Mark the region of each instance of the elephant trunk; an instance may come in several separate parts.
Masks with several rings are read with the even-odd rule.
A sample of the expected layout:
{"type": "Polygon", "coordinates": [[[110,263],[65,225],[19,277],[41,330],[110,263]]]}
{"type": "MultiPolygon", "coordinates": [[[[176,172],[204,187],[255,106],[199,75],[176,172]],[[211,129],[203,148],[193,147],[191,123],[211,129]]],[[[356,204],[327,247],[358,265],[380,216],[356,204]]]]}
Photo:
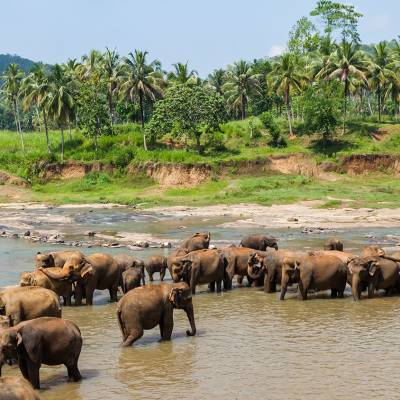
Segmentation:
{"type": "Polygon", "coordinates": [[[368,284],[368,298],[372,298],[374,297],[375,287],[373,280],[372,282],[371,280],[368,284]]]}
{"type": "Polygon", "coordinates": [[[193,305],[191,301],[190,304],[185,309],[191,328],[191,330],[187,330],[186,332],[187,336],[194,336],[196,333],[196,327],[195,323],[193,305]]]}
{"type": "Polygon", "coordinates": [[[285,295],[287,291],[288,281],[289,283],[289,277],[285,274],[282,275],[281,284],[281,289],[280,300],[284,300],[285,295]]]}
{"type": "Polygon", "coordinates": [[[352,279],[352,290],[353,298],[355,301],[360,300],[361,295],[360,297],[361,292],[360,287],[360,278],[358,274],[354,273],[353,272],[352,279]]]}
{"type": "Polygon", "coordinates": [[[52,279],[59,280],[64,280],[68,279],[71,275],[71,273],[69,270],[65,270],[63,269],[58,272],[50,271],[47,269],[40,269],[40,271],[50,278],[52,279]]]}

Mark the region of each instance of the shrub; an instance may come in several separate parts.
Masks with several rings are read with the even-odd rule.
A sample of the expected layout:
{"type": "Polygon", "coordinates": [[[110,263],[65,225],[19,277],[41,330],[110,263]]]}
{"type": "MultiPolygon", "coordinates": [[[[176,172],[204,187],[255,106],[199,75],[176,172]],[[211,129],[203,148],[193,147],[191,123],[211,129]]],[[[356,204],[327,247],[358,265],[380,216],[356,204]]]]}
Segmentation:
{"type": "Polygon", "coordinates": [[[264,126],[269,132],[271,136],[271,140],[269,144],[273,147],[286,147],[287,145],[286,141],[282,135],[281,134],[281,130],[272,112],[263,112],[259,117],[264,126]]]}

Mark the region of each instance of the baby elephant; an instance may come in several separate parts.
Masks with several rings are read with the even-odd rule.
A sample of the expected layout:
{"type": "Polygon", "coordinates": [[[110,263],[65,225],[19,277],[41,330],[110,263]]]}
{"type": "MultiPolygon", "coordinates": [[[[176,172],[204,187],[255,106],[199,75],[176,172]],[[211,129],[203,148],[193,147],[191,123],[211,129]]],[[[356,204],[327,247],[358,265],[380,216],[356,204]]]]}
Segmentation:
{"type": "Polygon", "coordinates": [[[187,336],[195,336],[196,330],[191,293],[189,286],[183,282],[171,284],[149,285],[134,289],[123,296],[119,302],[117,308],[117,315],[119,324],[123,338],[123,346],[130,346],[134,342],[142,337],[145,330],[149,330],[159,325],[162,340],[170,340],[173,328],[173,312],[174,308],[185,310],[191,327],[191,331],[186,331],[187,336]]]}
{"type": "Polygon", "coordinates": [[[153,281],[153,277],[154,273],[159,272],[160,274],[160,280],[163,281],[165,276],[165,274],[167,267],[167,258],[163,256],[155,255],[157,256],[152,256],[148,258],[148,259],[145,263],[145,267],[147,272],[149,276],[150,281],[153,281]]]}
{"type": "Polygon", "coordinates": [[[20,377],[9,376],[0,378],[0,400],[40,400],[40,397],[36,394],[31,385],[28,381],[20,377]]]}
{"type": "Polygon", "coordinates": [[[23,377],[29,381],[35,389],[40,389],[40,383],[39,372],[41,364],[52,365],[57,365],[64,364],[67,368],[69,378],[74,381],[78,381],[82,378],[78,368],[78,361],[82,345],[82,339],[80,330],[74,323],[60,318],[46,317],[42,317],[29,321],[25,321],[13,327],[3,331],[0,341],[0,377],[2,366],[6,363],[12,364],[15,359],[17,361],[23,377]]]}
{"type": "Polygon", "coordinates": [[[124,293],[126,293],[131,290],[137,287],[141,286],[141,282],[143,274],[143,272],[142,271],[135,268],[125,270],[122,274],[122,288],[124,293]]]}

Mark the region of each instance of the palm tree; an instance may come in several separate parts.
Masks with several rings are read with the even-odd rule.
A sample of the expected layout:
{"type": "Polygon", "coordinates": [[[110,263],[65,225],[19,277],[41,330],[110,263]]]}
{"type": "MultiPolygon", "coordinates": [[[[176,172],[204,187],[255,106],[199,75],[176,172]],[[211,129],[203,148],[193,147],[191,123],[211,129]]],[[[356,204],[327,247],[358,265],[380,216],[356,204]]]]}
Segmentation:
{"type": "Polygon", "coordinates": [[[138,98],[139,102],[144,148],[147,151],[146,135],[144,130],[145,114],[145,100],[147,99],[154,102],[157,96],[162,96],[164,83],[162,73],[158,71],[158,63],[154,61],[148,64],[146,59],[148,52],[146,51],[135,50],[134,54],[129,52],[129,58],[125,58],[124,70],[121,87],[123,93],[131,102],[138,98]]]}
{"type": "Polygon", "coordinates": [[[359,51],[359,45],[345,41],[344,41],[339,45],[335,45],[336,49],[334,53],[332,53],[326,66],[317,74],[316,78],[338,79],[344,84],[344,103],[343,126],[343,135],[346,131],[347,111],[347,100],[350,93],[350,85],[352,77],[359,79],[367,83],[365,72],[367,69],[365,61],[362,52],[359,51]]]}
{"type": "Polygon", "coordinates": [[[198,74],[196,70],[189,70],[187,61],[185,64],[179,62],[174,64],[173,63],[174,71],[169,73],[168,76],[168,80],[173,82],[177,84],[183,84],[187,83],[192,84],[197,84],[199,79],[198,80],[197,74],[198,74]]]}
{"type": "Polygon", "coordinates": [[[222,69],[215,69],[208,77],[208,83],[214,88],[216,92],[222,95],[222,88],[225,82],[226,78],[226,71],[222,69]]]}
{"type": "Polygon", "coordinates": [[[48,128],[47,111],[45,106],[47,98],[49,94],[49,82],[44,65],[42,64],[36,64],[31,70],[28,76],[24,80],[22,84],[22,94],[24,95],[23,104],[25,110],[28,110],[33,104],[36,108],[39,120],[40,122],[40,114],[42,112],[48,152],[51,153],[51,149],[49,141],[48,128]]]}
{"type": "Polygon", "coordinates": [[[241,120],[246,119],[246,109],[249,98],[253,93],[260,95],[261,91],[259,81],[259,75],[254,73],[249,63],[243,60],[240,60],[230,67],[226,75],[226,82],[222,87],[223,92],[227,99],[228,104],[235,110],[240,110],[241,120]]]}
{"type": "Polygon", "coordinates": [[[286,108],[290,134],[293,134],[291,110],[291,104],[290,100],[291,92],[295,90],[300,92],[302,87],[302,81],[306,78],[299,73],[298,64],[299,61],[298,56],[291,53],[285,53],[278,61],[273,64],[271,74],[271,84],[272,88],[279,93],[282,93],[284,97],[284,101],[286,108]]]}
{"type": "Polygon", "coordinates": [[[70,77],[60,65],[56,64],[53,68],[52,72],[49,78],[50,83],[49,90],[49,94],[46,99],[46,106],[49,115],[58,125],[61,131],[61,161],[64,162],[64,130],[73,118],[75,111],[75,104],[73,86],[73,82],[70,77]]]}
{"type": "Polygon", "coordinates": [[[19,113],[19,100],[21,88],[22,81],[24,77],[24,74],[20,67],[14,63],[8,66],[4,73],[2,77],[1,77],[3,81],[2,90],[12,107],[14,115],[16,128],[20,135],[22,151],[26,151],[25,150],[24,140],[21,125],[19,113]]]}

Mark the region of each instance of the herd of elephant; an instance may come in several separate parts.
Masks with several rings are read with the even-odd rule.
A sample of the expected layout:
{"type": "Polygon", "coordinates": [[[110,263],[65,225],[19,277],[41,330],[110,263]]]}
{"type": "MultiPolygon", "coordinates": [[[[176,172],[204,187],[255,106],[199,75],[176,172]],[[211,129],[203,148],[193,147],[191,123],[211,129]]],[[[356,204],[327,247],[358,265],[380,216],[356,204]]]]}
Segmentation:
{"type": "Polygon", "coordinates": [[[195,336],[196,328],[192,299],[197,285],[208,284],[211,292],[232,289],[232,282],[235,276],[240,287],[246,277],[248,287],[262,287],[266,293],[276,292],[280,284],[280,299],[284,300],[288,287],[297,283],[302,300],[306,300],[309,291],[331,290],[331,297],[343,297],[346,285],[350,284],[354,300],[359,300],[363,291],[368,290],[368,297],[373,297],[375,290],[384,289],[388,294],[400,291],[400,253],[388,255],[379,246],[367,246],[361,256],[344,251],[342,243],[336,239],[331,239],[325,243],[324,249],[308,252],[279,249],[276,238],[263,235],[251,235],[241,240],[240,247],[210,248],[210,232],[194,234],[182,242],[178,248],[167,257],[151,256],[145,262],[127,254],[113,256],[101,253],[85,255],[78,251],[67,251],[36,254],[36,270],[21,273],[19,285],[0,290],[0,375],[3,364],[17,363],[24,378],[10,377],[0,378],[0,399],[39,399],[38,395],[22,379],[27,379],[35,390],[40,388],[39,370],[42,364],[51,365],[66,365],[69,379],[76,381],[81,379],[78,362],[82,346],[82,337],[79,329],[73,322],[62,319],[61,297],[65,306],[71,306],[73,296],[75,305],[80,306],[84,300],[87,305],[92,305],[94,290],[109,290],[110,302],[117,302],[118,289],[121,288],[124,294],[117,304],[117,319],[122,335],[124,346],[129,346],[143,336],[144,331],[159,326],[162,340],[170,340],[173,328],[173,309],[184,309],[191,327],[186,332],[188,336],[195,336]],[[145,285],[145,269],[151,282],[155,273],[159,273],[162,282],[168,269],[174,283],[162,283],[155,285],[145,285]]]}

